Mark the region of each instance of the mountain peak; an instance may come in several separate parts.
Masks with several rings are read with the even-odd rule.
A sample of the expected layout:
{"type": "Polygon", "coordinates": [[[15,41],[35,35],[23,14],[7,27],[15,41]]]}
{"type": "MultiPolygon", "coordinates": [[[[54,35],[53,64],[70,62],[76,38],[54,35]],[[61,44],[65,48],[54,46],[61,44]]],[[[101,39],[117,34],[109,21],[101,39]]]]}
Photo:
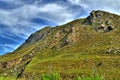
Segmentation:
{"type": "Polygon", "coordinates": [[[120,20],[119,16],[120,17],[119,15],[117,15],[107,12],[99,10],[95,11],[96,10],[93,10],[88,17],[84,20],[83,24],[88,25],[92,25],[93,28],[98,32],[108,32],[112,30],[113,30],[113,29],[118,27],[116,23],[118,23],[120,20]]]}

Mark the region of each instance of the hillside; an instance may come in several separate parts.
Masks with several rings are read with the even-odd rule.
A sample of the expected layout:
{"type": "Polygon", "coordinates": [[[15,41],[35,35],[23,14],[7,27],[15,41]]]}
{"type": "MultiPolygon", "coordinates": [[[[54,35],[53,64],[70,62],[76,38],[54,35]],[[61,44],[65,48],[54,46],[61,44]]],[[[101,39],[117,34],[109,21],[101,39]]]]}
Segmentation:
{"type": "Polygon", "coordinates": [[[87,18],[79,19],[73,21],[66,24],[60,26],[52,27],[49,26],[42,29],[33,34],[17,49],[13,52],[0,56],[0,75],[3,76],[8,76],[17,77],[17,79],[24,78],[28,79],[26,80],[31,80],[31,76],[34,75],[40,76],[41,74],[46,73],[57,72],[61,74],[62,80],[75,80],[76,75],[77,76],[89,76],[89,75],[98,73],[106,79],[104,80],[118,80],[120,77],[120,22],[120,16],[118,15],[103,11],[97,10],[99,11],[92,11],[88,17],[87,18]]]}

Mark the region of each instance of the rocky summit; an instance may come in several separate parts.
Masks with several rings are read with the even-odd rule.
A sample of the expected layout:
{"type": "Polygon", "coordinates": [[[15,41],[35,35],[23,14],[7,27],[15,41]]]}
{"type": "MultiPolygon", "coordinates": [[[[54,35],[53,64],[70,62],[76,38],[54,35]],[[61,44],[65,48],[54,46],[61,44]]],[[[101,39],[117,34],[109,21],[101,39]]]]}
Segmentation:
{"type": "Polygon", "coordinates": [[[76,77],[80,76],[82,78],[96,74],[98,74],[104,78],[104,80],[119,80],[120,78],[120,16],[118,15],[103,11],[99,10],[95,11],[92,11],[88,17],[86,18],[78,19],[68,23],[59,26],[53,27],[48,26],[34,33],[18,48],[14,51],[1,56],[0,57],[0,76],[5,77],[13,77],[14,79],[23,80],[41,80],[42,74],[50,73],[55,72],[59,73],[62,80],[76,80],[76,77]],[[35,77],[39,78],[40,79],[35,79],[35,77]]]}

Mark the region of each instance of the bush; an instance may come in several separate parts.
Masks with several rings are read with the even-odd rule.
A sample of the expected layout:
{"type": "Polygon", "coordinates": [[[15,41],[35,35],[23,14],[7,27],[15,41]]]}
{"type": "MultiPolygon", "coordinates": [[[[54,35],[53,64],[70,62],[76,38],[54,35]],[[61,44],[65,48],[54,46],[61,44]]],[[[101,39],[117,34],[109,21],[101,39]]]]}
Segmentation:
{"type": "Polygon", "coordinates": [[[102,78],[98,75],[94,76],[91,76],[83,78],[79,77],[75,80],[102,80],[102,78]]]}
{"type": "Polygon", "coordinates": [[[41,80],[61,80],[60,75],[57,73],[54,73],[50,74],[43,74],[41,80]]]}

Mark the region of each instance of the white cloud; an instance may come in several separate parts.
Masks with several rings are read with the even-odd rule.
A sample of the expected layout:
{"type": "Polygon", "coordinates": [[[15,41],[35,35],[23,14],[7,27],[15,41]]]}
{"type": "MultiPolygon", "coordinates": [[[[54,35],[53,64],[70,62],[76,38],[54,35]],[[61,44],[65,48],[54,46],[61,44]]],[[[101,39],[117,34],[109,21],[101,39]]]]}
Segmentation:
{"type": "MultiPolygon", "coordinates": [[[[76,13],[73,14],[70,9],[69,11],[67,6],[66,6],[54,3],[50,3],[52,4],[46,4],[42,6],[34,5],[36,4],[30,5],[26,5],[22,7],[18,8],[20,9],[14,10],[14,14],[15,12],[16,14],[20,12],[18,11],[21,11],[20,16],[22,18],[27,19],[31,19],[36,17],[39,18],[45,19],[49,21],[51,21],[57,23],[62,23],[69,20],[69,19],[73,20],[76,13]]],[[[20,14],[16,15],[19,16],[19,15],[20,14]]]]}
{"type": "Polygon", "coordinates": [[[72,13],[71,10],[69,10],[67,6],[55,4],[47,4],[43,6],[38,8],[38,9],[40,13],[38,17],[49,20],[50,21],[54,22],[59,24],[64,23],[70,20],[73,20],[76,14],[77,13],[72,13]]]}
{"type": "Polygon", "coordinates": [[[67,1],[74,5],[78,5],[83,7],[84,8],[88,8],[89,5],[83,4],[82,0],[69,0],[67,1]]]}
{"type": "Polygon", "coordinates": [[[2,51],[9,52],[13,51],[13,49],[17,49],[19,46],[19,45],[7,44],[0,44],[0,47],[4,50],[2,51]]]}
{"type": "Polygon", "coordinates": [[[85,9],[87,13],[88,13],[93,10],[102,10],[107,11],[113,13],[119,14],[120,16],[120,0],[103,0],[105,1],[99,0],[68,0],[68,2],[69,2],[73,5],[81,5],[84,9],[84,11],[85,9]]]}
{"type": "Polygon", "coordinates": [[[15,42],[19,42],[19,41],[9,36],[5,35],[1,34],[3,35],[0,35],[1,37],[11,40],[15,42]]]}
{"type": "Polygon", "coordinates": [[[0,0],[0,1],[13,5],[23,5],[24,4],[22,0],[0,0]]]}
{"type": "Polygon", "coordinates": [[[12,48],[16,49],[18,46],[18,45],[6,44],[3,45],[7,48],[9,48],[14,49],[12,48]]]}
{"type": "Polygon", "coordinates": [[[7,10],[1,10],[0,8],[0,24],[3,24],[9,27],[7,27],[8,29],[7,30],[12,33],[20,37],[25,38],[29,36],[31,32],[30,30],[29,32],[30,29],[37,30],[41,28],[42,27],[44,26],[39,23],[39,24],[29,21],[34,18],[35,18],[36,14],[36,12],[33,12],[31,7],[30,11],[29,9],[28,11],[28,7],[24,7],[24,8],[21,9],[20,7],[20,9],[10,10],[11,11],[7,10]],[[24,35],[25,35],[27,36],[20,35],[24,33],[24,35]]]}

